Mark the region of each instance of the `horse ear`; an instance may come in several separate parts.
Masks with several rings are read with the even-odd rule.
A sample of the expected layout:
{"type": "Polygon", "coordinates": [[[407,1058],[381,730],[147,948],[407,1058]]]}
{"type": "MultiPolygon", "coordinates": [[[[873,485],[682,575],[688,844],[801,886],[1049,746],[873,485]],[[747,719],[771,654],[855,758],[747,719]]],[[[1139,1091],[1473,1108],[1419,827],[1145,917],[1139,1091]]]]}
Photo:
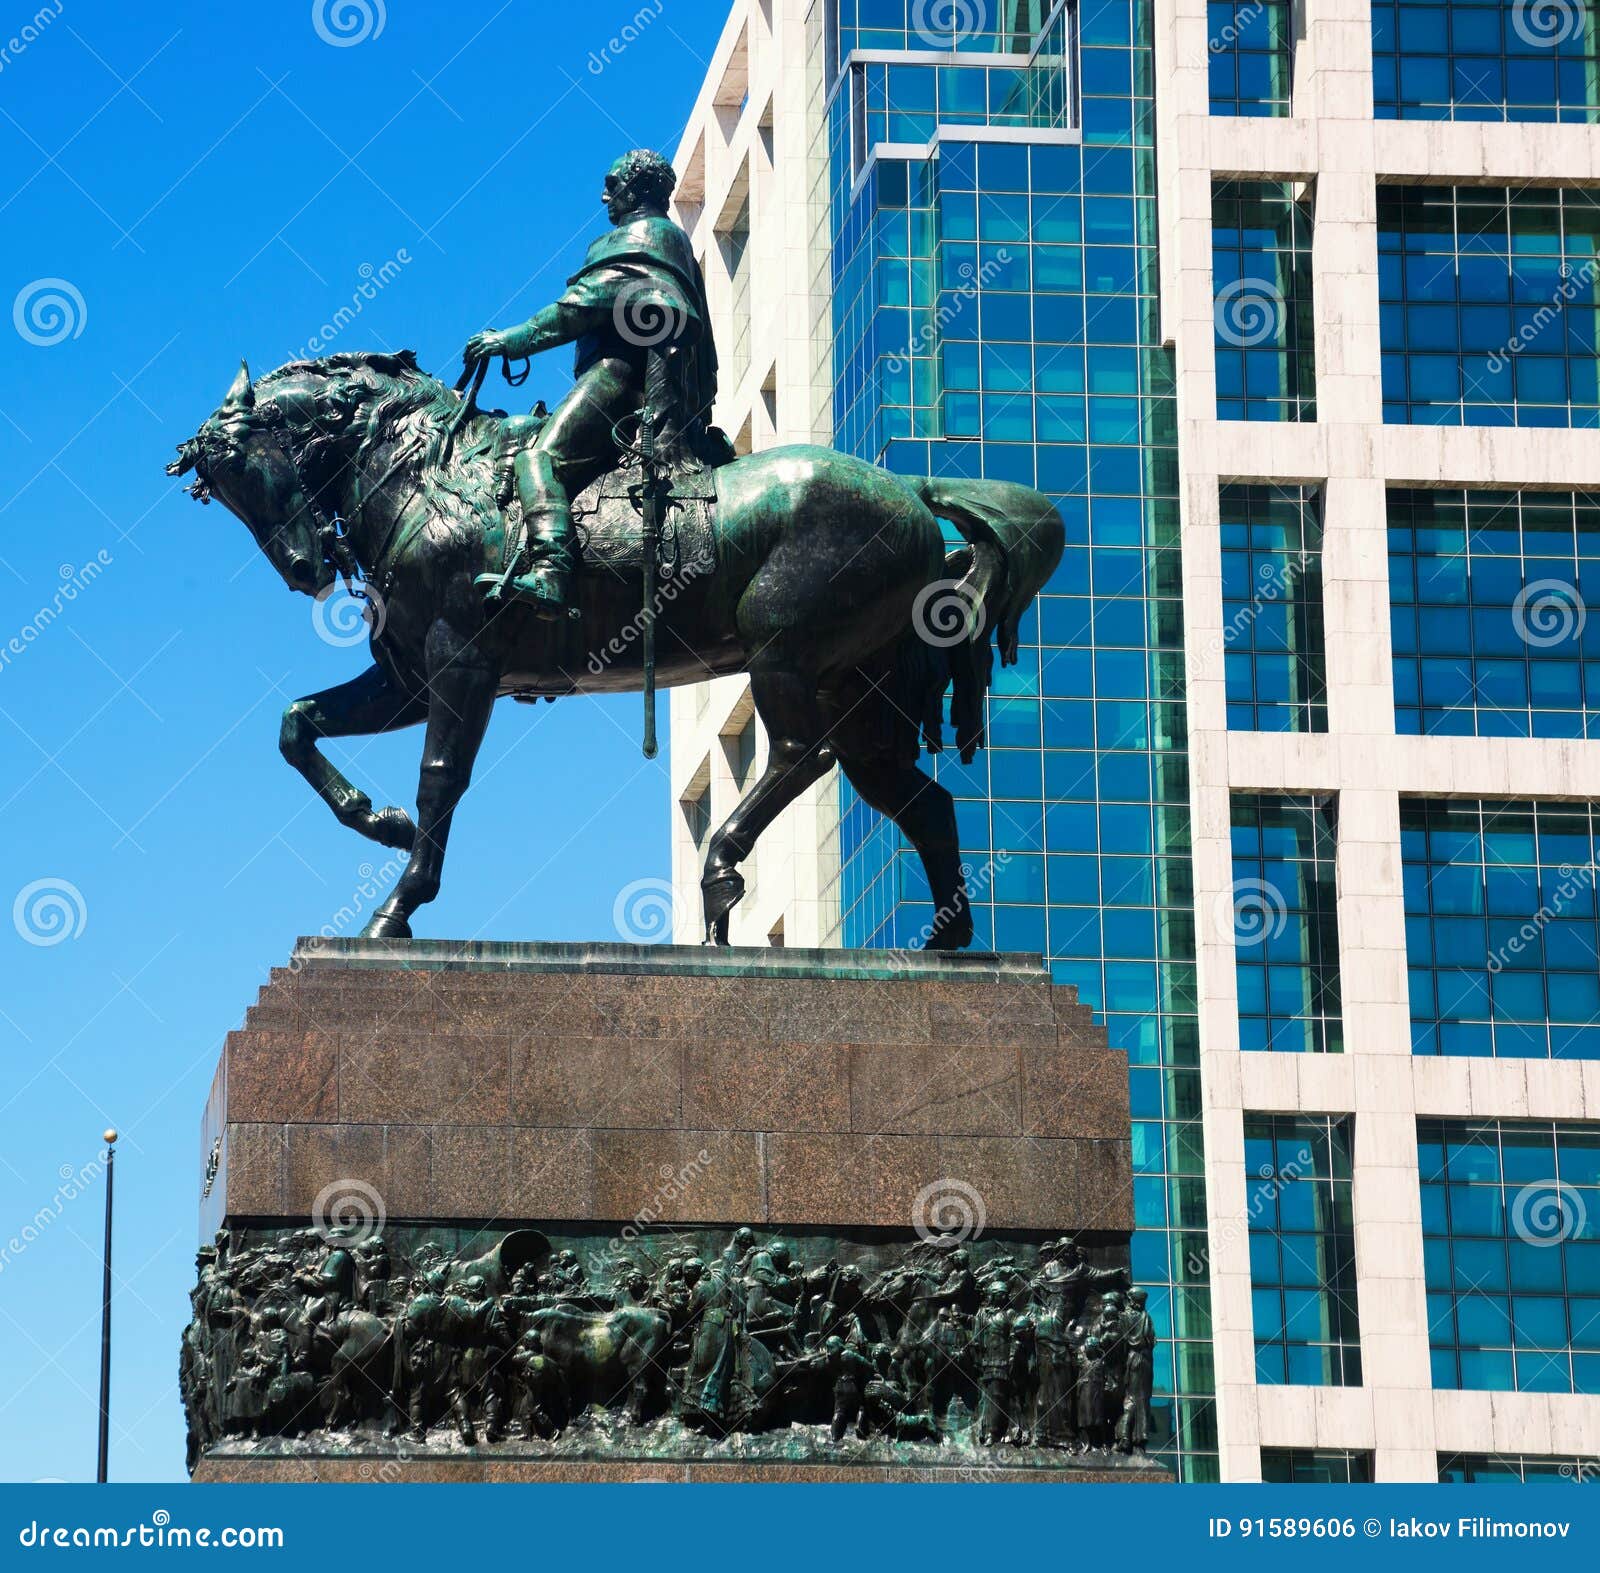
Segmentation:
{"type": "Polygon", "coordinates": [[[254,408],[255,396],[247,363],[241,358],[240,367],[224,401],[224,406],[248,410],[254,408]]]}

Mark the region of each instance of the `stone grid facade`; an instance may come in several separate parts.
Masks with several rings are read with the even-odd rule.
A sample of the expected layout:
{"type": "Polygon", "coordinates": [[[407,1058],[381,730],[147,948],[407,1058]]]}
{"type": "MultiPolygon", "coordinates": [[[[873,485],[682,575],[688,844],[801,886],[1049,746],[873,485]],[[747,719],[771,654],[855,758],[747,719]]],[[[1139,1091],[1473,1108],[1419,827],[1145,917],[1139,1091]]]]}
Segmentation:
{"type": "Polygon", "coordinates": [[[1600,437],[1591,431],[1384,426],[1380,390],[1377,189],[1379,182],[1571,186],[1600,182],[1600,138],[1583,126],[1378,121],[1372,118],[1371,19],[1362,0],[1309,0],[1294,60],[1291,119],[1214,119],[1209,113],[1205,0],[1158,0],[1158,161],[1162,174],[1162,312],[1177,349],[1189,721],[1215,1357],[1223,1479],[1260,1479],[1260,1447],[1371,1449],[1378,1481],[1435,1480],[1440,1452],[1585,1453],[1600,1435],[1600,1399],[1582,1396],[1432,1390],[1421,1234],[1417,1116],[1600,1119],[1600,1063],[1414,1057],[1411,1048],[1400,839],[1400,795],[1593,799],[1600,791],[1600,746],[1565,741],[1395,737],[1385,491],[1387,486],[1587,488],[1600,472],[1600,437]],[[1354,1211],[1364,1386],[1344,1388],[1256,1386],[1242,1121],[1245,1110],[1355,1114],[1354,1211]],[[1230,793],[1238,791],[1338,793],[1338,917],[1345,1053],[1329,1056],[1239,1052],[1231,902],[1230,793]],[[1327,735],[1231,733],[1226,729],[1218,485],[1232,481],[1306,482],[1324,487],[1323,559],[1329,728],[1327,735]],[[1211,220],[1212,182],[1229,177],[1315,183],[1316,423],[1248,423],[1216,421],[1211,220]]]}

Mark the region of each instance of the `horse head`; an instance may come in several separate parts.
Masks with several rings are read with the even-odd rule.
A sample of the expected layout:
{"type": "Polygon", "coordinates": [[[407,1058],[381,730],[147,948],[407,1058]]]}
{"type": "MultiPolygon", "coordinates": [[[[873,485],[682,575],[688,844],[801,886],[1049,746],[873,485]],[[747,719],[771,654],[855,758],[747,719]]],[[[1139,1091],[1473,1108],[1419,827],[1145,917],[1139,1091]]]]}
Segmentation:
{"type": "Polygon", "coordinates": [[[178,446],[178,458],[166,467],[168,475],[196,474],[190,493],[202,503],[216,498],[248,527],[258,545],[291,590],[317,597],[337,578],[332,518],[339,512],[336,500],[360,447],[367,423],[359,418],[365,406],[392,398],[397,382],[428,384],[423,397],[431,399],[434,380],[419,372],[414,355],[407,351],[395,355],[346,353],[287,365],[253,383],[243,362],[223,402],[195,435],[178,446]]]}

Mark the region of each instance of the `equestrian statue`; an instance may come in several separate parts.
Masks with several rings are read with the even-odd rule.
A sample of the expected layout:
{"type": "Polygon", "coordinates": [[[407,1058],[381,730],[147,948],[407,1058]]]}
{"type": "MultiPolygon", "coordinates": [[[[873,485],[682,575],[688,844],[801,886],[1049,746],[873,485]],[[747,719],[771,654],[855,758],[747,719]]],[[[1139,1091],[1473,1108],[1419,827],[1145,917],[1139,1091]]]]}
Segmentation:
{"type": "Polygon", "coordinates": [[[745,671],[770,746],[766,768],[709,843],[701,884],[707,942],[727,944],[729,914],[745,890],[738,868],[780,811],[837,763],[862,799],[894,822],[922,858],[935,906],[927,948],[965,948],[973,936],[952,798],[916,762],[943,746],[945,697],[963,761],[980,749],[995,646],[1007,665],[1017,658],[1020,621],[1063,554],[1063,521],[1047,496],[1014,482],[903,477],[827,447],[791,445],[738,457],[710,421],[717,367],[701,273],[687,236],[668,215],[674,172],[659,154],[632,151],[611,167],[602,196],[611,222],[560,299],[517,328],[473,335],[455,388],[421,371],[413,353],[341,353],[289,364],[254,381],[243,364],[223,403],[167,468],[240,518],[290,590],[323,599],[340,580],[366,602],[373,664],[353,680],[292,702],[282,716],[281,750],[343,824],[410,859],[364,934],[409,939],[413,912],[438,894],[447,838],[496,699],[644,692],[646,753],[654,754],[654,690],[745,671]],[[426,724],[416,815],[374,804],[319,751],[322,739],[369,735],[426,724]],[[515,417],[476,405],[485,370],[497,358],[513,387],[512,363],[568,343],[575,346],[574,387],[556,409],[515,417]],[[939,521],[950,523],[964,544],[947,552],[939,521]]]}

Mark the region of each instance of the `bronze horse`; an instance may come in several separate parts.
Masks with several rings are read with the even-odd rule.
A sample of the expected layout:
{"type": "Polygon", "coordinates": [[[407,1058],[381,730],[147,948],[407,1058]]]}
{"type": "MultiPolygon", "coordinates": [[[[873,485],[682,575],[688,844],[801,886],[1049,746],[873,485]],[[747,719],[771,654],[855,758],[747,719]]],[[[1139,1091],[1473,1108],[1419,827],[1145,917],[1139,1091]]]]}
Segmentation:
{"type": "MultiPolygon", "coordinates": [[[[195,497],[218,500],[243,521],[289,588],[316,597],[331,590],[340,572],[362,576],[371,604],[373,666],[349,682],[293,702],[282,717],[281,750],[345,826],[411,856],[393,890],[366,927],[367,936],[409,938],[412,913],[438,893],[448,833],[496,700],[640,690],[643,679],[638,637],[643,583],[638,516],[626,495],[588,507],[594,526],[576,591],[580,617],[556,624],[519,606],[487,607],[473,580],[502,569],[508,556],[497,461],[504,416],[477,410],[403,354],[343,353],[288,365],[252,383],[247,367],[167,472],[196,471],[195,497]],[[317,749],[321,739],[374,734],[426,722],[415,823],[400,807],[375,808],[317,749]]],[[[1016,659],[1019,621],[1060,560],[1065,535],[1059,513],[1044,494],[1009,482],[903,478],[831,449],[790,446],[737,458],[701,475],[704,555],[664,574],[655,609],[659,680],[669,686],[745,671],[771,748],[765,770],[710,841],[701,884],[708,941],[727,943],[727,916],[745,890],[738,866],[776,815],[837,762],[861,798],[897,825],[922,858],[937,911],[926,945],[962,949],[973,937],[951,795],[916,767],[921,744],[939,748],[946,689],[963,758],[981,745],[994,637],[1006,662],[1016,659]],[[946,555],[939,519],[946,519],[968,544],[946,555]]],[[[674,507],[679,536],[690,535],[690,510],[674,507]]]]}

